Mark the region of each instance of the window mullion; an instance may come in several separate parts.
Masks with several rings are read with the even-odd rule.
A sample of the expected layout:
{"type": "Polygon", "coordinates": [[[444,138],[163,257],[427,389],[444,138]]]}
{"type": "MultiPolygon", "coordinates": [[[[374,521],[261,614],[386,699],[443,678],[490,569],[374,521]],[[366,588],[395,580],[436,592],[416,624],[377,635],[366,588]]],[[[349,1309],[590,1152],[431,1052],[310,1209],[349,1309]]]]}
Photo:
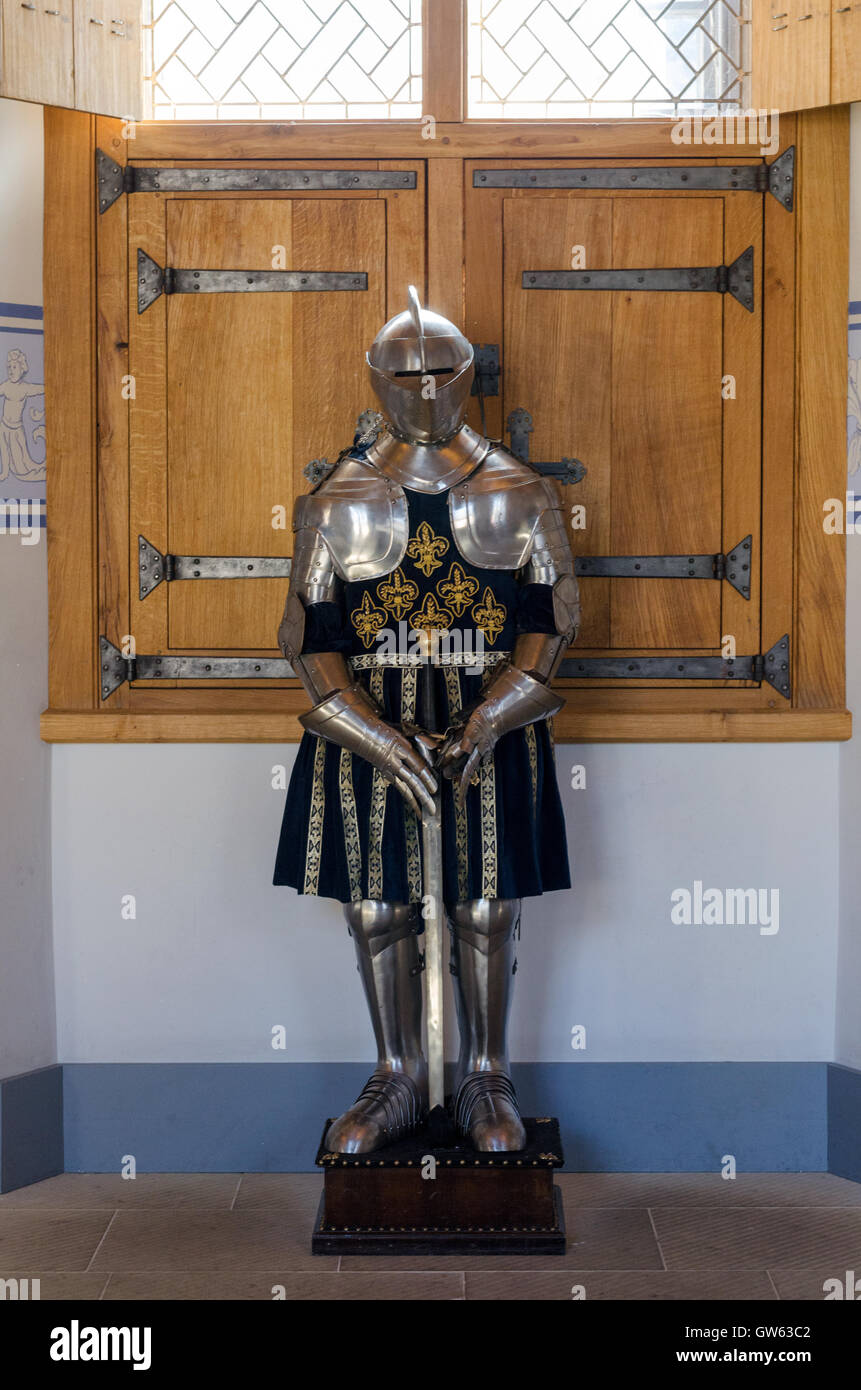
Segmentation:
{"type": "Polygon", "coordinates": [[[423,0],[423,112],[439,122],[461,122],[465,116],[466,64],[466,0],[423,0]]]}

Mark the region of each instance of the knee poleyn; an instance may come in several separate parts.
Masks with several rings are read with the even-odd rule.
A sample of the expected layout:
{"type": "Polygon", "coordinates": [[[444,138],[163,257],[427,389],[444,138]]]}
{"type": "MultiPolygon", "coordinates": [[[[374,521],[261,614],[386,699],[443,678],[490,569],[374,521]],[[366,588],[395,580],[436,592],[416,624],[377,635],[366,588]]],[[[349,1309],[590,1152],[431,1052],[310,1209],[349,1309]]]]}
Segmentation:
{"type": "Polygon", "coordinates": [[[512,899],[478,899],[454,904],[448,909],[449,927],[456,942],[462,942],[487,955],[493,954],[514,936],[520,919],[520,901],[512,899]]]}
{"type": "Polygon", "coordinates": [[[417,934],[420,924],[417,905],[413,904],[403,904],[372,900],[362,900],[345,905],[345,915],[349,930],[359,948],[374,956],[408,936],[417,934]]]}

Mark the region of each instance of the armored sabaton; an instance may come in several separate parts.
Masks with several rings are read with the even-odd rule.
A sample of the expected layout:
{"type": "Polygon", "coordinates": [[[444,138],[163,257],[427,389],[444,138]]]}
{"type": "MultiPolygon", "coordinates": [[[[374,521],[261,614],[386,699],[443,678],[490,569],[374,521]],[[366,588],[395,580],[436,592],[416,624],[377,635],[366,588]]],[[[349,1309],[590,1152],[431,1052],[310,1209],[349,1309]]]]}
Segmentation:
{"type": "Polygon", "coordinates": [[[295,505],[293,574],[278,640],[312,700],[288,794],[274,881],[344,902],[378,1046],[378,1065],[358,1100],[328,1131],[327,1146],[337,1152],[368,1152],[410,1131],[426,1114],[427,1069],[421,1046],[422,816],[439,807],[442,828],[443,878],[461,1042],[455,1093],[456,1122],[480,1150],[518,1150],[525,1138],[510,1077],[506,1035],[522,897],[570,886],[564,823],[555,775],[549,720],[563,702],[548,685],[579,624],[578,591],[563,517],[551,482],[463,423],[473,374],[472,347],[452,323],[423,309],[411,289],[409,309],[386,323],[368,353],[371,381],[387,418],[381,433],[358,436],[329,476],[295,505]],[[416,742],[419,729],[437,749],[432,768],[416,742]],[[423,634],[426,646],[404,650],[397,633],[423,634]]]}

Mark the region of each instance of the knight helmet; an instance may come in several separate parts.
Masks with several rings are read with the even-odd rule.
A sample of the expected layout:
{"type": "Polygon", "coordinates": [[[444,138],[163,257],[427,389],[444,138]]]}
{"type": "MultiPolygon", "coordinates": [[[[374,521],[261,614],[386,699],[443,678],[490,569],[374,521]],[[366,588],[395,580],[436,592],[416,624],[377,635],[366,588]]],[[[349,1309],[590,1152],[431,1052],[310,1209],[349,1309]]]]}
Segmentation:
{"type": "Polygon", "coordinates": [[[472,346],[456,326],[445,318],[422,307],[414,286],[408,288],[408,308],[389,320],[378,333],[366,356],[373,388],[395,433],[411,441],[428,444],[442,443],[451,438],[462,425],[474,375],[472,346]]]}

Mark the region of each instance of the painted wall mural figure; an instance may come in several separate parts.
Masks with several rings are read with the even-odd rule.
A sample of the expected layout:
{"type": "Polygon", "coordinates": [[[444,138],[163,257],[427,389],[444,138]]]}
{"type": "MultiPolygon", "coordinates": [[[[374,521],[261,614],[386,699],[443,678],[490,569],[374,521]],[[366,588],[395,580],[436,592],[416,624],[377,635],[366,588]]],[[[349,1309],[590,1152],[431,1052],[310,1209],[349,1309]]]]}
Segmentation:
{"type": "MultiPolygon", "coordinates": [[[[29,368],[26,354],[19,348],[12,348],[7,355],[7,378],[0,382],[0,399],[3,403],[0,418],[0,483],[11,475],[21,480],[36,481],[43,480],[46,475],[46,464],[35,462],[30,454],[24,424],[24,410],[28,402],[44,395],[44,385],[25,381],[29,368]]],[[[45,412],[31,408],[31,420],[42,420],[45,412]]]]}

